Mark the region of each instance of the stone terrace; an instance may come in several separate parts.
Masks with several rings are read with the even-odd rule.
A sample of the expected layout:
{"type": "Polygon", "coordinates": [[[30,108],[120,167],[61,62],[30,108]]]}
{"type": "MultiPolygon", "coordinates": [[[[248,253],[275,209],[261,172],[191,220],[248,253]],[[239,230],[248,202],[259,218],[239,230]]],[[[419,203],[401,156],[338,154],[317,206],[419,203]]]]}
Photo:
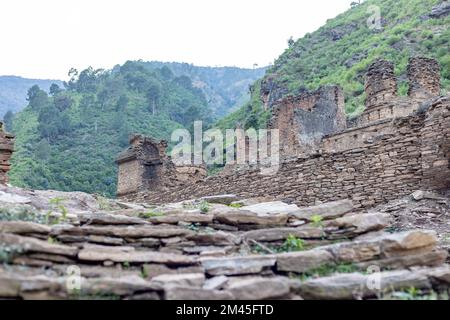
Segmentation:
{"type": "Polygon", "coordinates": [[[281,202],[264,199],[242,199],[233,195],[223,195],[165,205],[157,207],[96,198],[82,193],[66,193],[51,191],[35,191],[1,186],[0,257],[4,263],[0,268],[0,297],[19,299],[238,299],[387,299],[401,297],[407,289],[414,287],[423,294],[448,297],[450,268],[445,262],[448,252],[440,248],[436,232],[426,230],[407,230],[395,233],[386,232],[391,222],[390,215],[380,212],[354,213],[353,202],[346,200],[301,208],[281,202]],[[369,287],[372,271],[378,271],[381,281],[376,288],[369,287]]]}

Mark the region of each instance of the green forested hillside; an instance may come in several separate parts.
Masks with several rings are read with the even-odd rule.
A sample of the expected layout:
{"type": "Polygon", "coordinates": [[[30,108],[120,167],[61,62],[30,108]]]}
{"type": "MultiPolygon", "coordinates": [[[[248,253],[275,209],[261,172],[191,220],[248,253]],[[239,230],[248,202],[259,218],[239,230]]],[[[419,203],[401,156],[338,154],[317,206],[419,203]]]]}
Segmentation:
{"type": "Polygon", "coordinates": [[[145,66],[151,68],[160,68],[166,65],[177,76],[185,75],[191,78],[194,86],[200,88],[203,92],[208,100],[208,104],[212,110],[215,117],[223,117],[247,101],[249,97],[249,85],[264,76],[266,68],[260,68],[248,69],[233,67],[201,67],[186,63],[178,63],[174,62],[170,63],[158,62],[153,61],[151,62],[140,62],[145,66]]]}
{"type": "Polygon", "coordinates": [[[222,128],[234,127],[237,123],[246,127],[255,126],[265,126],[269,113],[263,109],[260,97],[262,83],[269,78],[273,80],[271,87],[285,94],[298,92],[301,88],[314,89],[326,84],[338,84],[344,88],[346,99],[346,111],[348,115],[356,115],[364,110],[364,74],[369,64],[379,57],[393,61],[396,67],[395,71],[399,81],[399,94],[403,95],[407,94],[406,73],[407,64],[409,56],[422,55],[438,59],[442,68],[442,79],[443,93],[450,91],[450,19],[447,1],[444,6],[442,0],[367,0],[333,19],[329,20],[325,25],[316,31],[296,41],[291,41],[288,47],[267,72],[263,82],[258,81],[254,84],[251,100],[239,110],[218,122],[222,128]],[[381,30],[371,29],[367,21],[375,12],[373,5],[380,8],[381,30]],[[444,9],[436,10],[438,4],[444,9]]]}
{"type": "Polygon", "coordinates": [[[137,63],[129,62],[124,65],[111,71],[87,69],[79,73],[75,70],[71,71],[72,78],[66,85],[66,89],[55,86],[51,88],[49,95],[37,86],[32,87],[28,92],[29,105],[14,118],[13,131],[16,135],[16,151],[12,159],[13,169],[10,173],[11,183],[17,186],[68,191],[76,190],[104,194],[110,196],[115,195],[117,174],[114,162],[115,157],[120,150],[127,146],[129,133],[142,133],[159,139],[164,138],[170,140],[170,134],[176,128],[184,127],[190,128],[194,120],[202,120],[209,124],[211,118],[206,99],[200,89],[194,88],[190,79],[185,76],[176,77],[166,66],[160,69],[150,70],[137,63]]]}
{"type": "Polygon", "coordinates": [[[39,85],[43,90],[48,91],[52,83],[60,84],[61,86],[62,82],[57,80],[48,80],[30,79],[14,76],[0,76],[0,117],[3,117],[6,112],[9,111],[15,113],[23,109],[27,105],[26,98],[26,93],[29,88],[34,85],[39,85]]]}

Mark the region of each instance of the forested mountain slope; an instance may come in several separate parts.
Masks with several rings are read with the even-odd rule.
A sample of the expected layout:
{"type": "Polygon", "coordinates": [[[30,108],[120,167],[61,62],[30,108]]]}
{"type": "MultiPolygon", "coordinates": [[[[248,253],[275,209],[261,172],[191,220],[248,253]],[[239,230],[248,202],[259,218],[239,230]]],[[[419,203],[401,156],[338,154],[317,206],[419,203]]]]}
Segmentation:
{"type": "Polygon", "coordinates": [[[294,94],[303,89],[315,89],[322,85],[337,84],[344,88],[346,100],[346,113],[351,116],[362,112],[364,107],[364,74],[369,64],[379,57],[393,61],[395,65],[395,72],[399,80],[399,94],[405,95],[408,89],[406,81],[406,68],[409,57],[420,55],[435,58],[439,61],[442,69],[442,88],[444,93],[450,91],[450,2],[441,0],[367,0],[332,19],[316,31],[296,41],[290,41],[289,46],[266,73],[263,79],[254,83],[251,100],[240,109],[219,122],[222,129],[237,126],[235,125],[264,127],[270,114],[271,100],[265,109],[261,100],[261,94],[270,92],[272,97],[281,97],[288,94],[294,94]],[[375,25],[378,11],[380,25],[375,25]]]}
{"type": "Polygon", "coordinates": [[[142,62],[143,65],[150,68],[160,68],[166,65],[177,76],[185,75],[191,78],[194,86],[201,89],[207,98],[209,105],[214,113],[214,117],[222,117],[229,113],[247,101],[249,97],[249,85],[264,76],[266,68],[264,67],[260,68],[248,69],[233,67],[203,67],[185,63],[166,63],[153,61],[151,62],[142,62]]]}
{"type": "Polygon", "coordinates": [[[67,191],[82,191],[113,196],[116,190],[117,169],[114,160],[119,151],[127,146],[129,133],[142,133],[158,139],[170,139],[171,132],[177,128],[190,128],[194,120],[202,120],[207,124],[211,122],[211,113],[204,95],[200,89],[194,87],[190,79],[186,76],[177,77],[166,67],[150,70],[137,63],[129,62],[113,71],[94,70],[90,68],[79,73],[72,69],[72,78],[67,84],[67,89],[53,87],[50,95],[35,85],[28,92],[29,105],[13,119],[13,131],[16,136],[16,151],[12,160],[14,169],[10,172],[11,183],[18,186],[67,191]]]}
{"type": "Polygon", "coordinates": [[[61,81],[57,80],[48,80],[30,79],[14,76],[0,76],[0,117],[3,117],[4,115],[8,111],[15,113],[23,109],[27,105],[26,96],[27,90],[34,85],[38,85],[44,90],[48,92],[51,84],[55,83],[61,85],[61,81]]]}

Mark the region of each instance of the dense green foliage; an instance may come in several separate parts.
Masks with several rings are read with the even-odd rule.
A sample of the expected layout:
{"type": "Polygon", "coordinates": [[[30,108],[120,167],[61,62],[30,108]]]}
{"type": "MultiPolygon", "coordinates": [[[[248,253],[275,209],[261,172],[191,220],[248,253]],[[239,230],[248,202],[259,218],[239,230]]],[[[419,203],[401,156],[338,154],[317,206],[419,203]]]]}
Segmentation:
{"type": "Polygon", "coordinates": [[[15,113],[23,109],[27,105],[26,99],[26,95],[27,91],[31,86],[35,85],[39,85],[43,90],[48,91],[52,83],[55,83],[60,85],[63,84],[59,81],[49,80],[45,80],[29,79],[13,76],[0,76],[0,117],[3,117],[7,112],[9,110],[15,113]]]}
{"type": "MultiPolygon", "coordinates": [[[[379,57],[393,61],[396,67],[395,72],[399,79],[399,95],[407,94],[406,73],[408,58],[417,54],[438,59],[442,68],[442,81],[443,93],[450,91],[450,17],[432,18],[428,16],[434,6],[443,1],[437,0],[369,0],[353,7],[344,13],[329,21],[318,30],[294,42],[290,42],[289,46],[266,73],[266,77],[273,77],[278,85],[288,89],[288,93],[297,93],[301,88],[316,89],[321,85],[337,84],[343,87],[346,99],[346,111],[349,116],[361,113],[364,108],[364,74],[369,64],[379,57]],[[375,13],[371,8],[374,4],[381,9],[381,30],[370,29],[367,20],[375,13]]],[[[249,127],[256,124],[257,127],[265,126],[268,116],[262,105],[260,94],[260,81],[253,86],[251,101],[234,113],[221,120],[218,125],[224,129],[238,125],[249,127]]]]}
{"type": "Polygon", "coordinates": [[[13,169],[10,173],[11,183],[18,186],[69,191],[76,190],[113,196],[116,190],[117,169],[114,160],[118,152],[128,145],[128,138],[131,133],[142,133],[158,139],[169,139],[173,129],[184,127],[190,129],[194,120],[202,120],[207,123],[211,122],[210,112],[205,98],[201,90],[193,87],[190,78],[183,76],[177,77],[166,68],[150,70],[137,63],[127,62],[126,64],[111,71],[97,70],[90,68],[79,73],[75,70],[71,70],[71,79],[63,88],[52,86],[50,96],[36,85],[28,90],[28,106],[13,119],[13,130],[16,135],[16,151],[12,159],[13,169]]]}

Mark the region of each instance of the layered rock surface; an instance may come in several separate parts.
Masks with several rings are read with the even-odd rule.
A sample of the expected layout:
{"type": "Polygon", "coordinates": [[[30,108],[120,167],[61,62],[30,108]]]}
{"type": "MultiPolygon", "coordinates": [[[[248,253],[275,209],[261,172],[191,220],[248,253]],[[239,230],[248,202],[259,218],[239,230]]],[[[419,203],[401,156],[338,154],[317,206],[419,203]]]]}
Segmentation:
{"type": "Polygon", "coordinates": [[[447,251],[439,247],[436,232],[427,230],[412,230],[388,233],[392,220],[389,214],[381,211],[354,213],[352,203],[346,200],[304,208],[281,202],[258,202],[227,195],[164,205],[159,207],[126,203],[94,197],[79,193],[43,193],[2,186],[0,222],[0,258],[4,264],[0,267],[0,297],[20,299],[300,299],[334,299],[379,298],[413,287],[426,291],[447,292],[449,287],[450,269],[445,263],[447,251]],[[374,288],[371,274],[375,270],[380,280],[374,288]]]}

